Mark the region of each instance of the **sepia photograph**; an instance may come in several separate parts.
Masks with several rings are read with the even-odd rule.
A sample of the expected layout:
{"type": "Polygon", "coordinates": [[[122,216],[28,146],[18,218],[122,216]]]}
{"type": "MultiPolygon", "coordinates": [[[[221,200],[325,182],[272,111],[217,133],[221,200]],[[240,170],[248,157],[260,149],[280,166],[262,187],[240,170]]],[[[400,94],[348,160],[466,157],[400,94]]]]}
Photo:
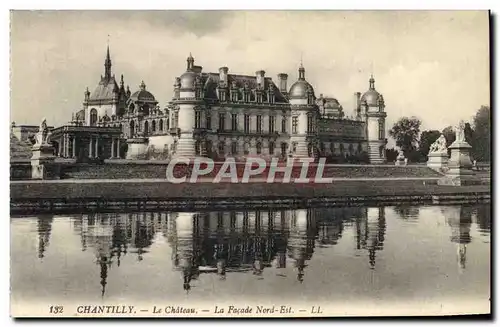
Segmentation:
{"type": "Polygon", "coordinates": [[[485,10],[19,10],[10,10],[10,313],[12,318],[133,318],[280,318],[462,316],[491,317],[491,162],[492,150],[490,30],[492,15],[485,10]]]}

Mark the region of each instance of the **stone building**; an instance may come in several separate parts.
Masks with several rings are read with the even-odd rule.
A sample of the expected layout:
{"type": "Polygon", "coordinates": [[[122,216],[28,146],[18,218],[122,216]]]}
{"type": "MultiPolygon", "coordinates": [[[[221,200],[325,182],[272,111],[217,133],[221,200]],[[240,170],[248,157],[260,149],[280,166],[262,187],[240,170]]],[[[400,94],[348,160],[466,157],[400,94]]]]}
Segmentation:
{"type": "Polygon", "coordinates": [[[343,108],[335,98],[316,96],[313,86],[307,81],[305,68],[300,64],[297,80],[288,88],[288,75],[284,73],[278,74],[276,82],[261,70],[252,75],[231,74],[228,67],[221,67],[218,72],[204,72],[201,66],[197,66],[191,53],[188,58],[185,72],[175,79],[172,99],[161,109],[154,95],[147,90],[144,80],[133,94],[125,84],[123,74],[118,84],[111,69],[112,63],[108,47],[105,62],[105,71],[94,91],[85,90],[83,108],[74,114],[71,123],[52,130],[52,139],[59,156],[75,158],[80,161],[97,158],[158,159],[205,156],[220,160],[229,156],[241,160],[249,156],[257,156],[269,159],[275,156],[284,159],[292,157],[327,157],[333,162],[362,161],[381,164],[385,159],[385,105],[383,97],[375,88],[375,79],[371,76],[368,90],[363,94],[355,92],[352,118],[346,118],[343,108]]]}

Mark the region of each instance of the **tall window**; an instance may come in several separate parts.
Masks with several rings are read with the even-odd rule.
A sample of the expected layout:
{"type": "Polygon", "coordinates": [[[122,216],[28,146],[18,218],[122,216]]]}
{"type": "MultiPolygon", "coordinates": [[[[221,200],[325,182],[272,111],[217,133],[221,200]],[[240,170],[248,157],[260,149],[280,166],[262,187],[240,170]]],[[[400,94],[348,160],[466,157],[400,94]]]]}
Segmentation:
{"type": "Polygon", "coordinates": [[[237,131],[238,129],[238,123],[237,118],[238,120],[237,114],[232,114],[231,117],[231,127],[232,131],[237,131]]]}
{"type": "Polygon", "coordinates": [[[136,121],[132,120],[131,119],[129,127],[130,133],[129,137],[134,137],[135,135],[135,122],[136,121]]]}
{"type": "Polygon", "coordinates": [[[284,156],[286,155],[287,148],[287,144],[286,142],[282,142],[281,145],[281,155],[284,156]]]}
{"type": "Polygon", "coordinates": [[[225,129],[225,113],[219,113],[219,130],[224,131],[225,129]]]}
{"type": "Polygon", "coordinates": [[[292,116],[292,134],[297,134],[298,132],[298,117],[294,116],[293,118],[292,116]]]}
{"type": "Polygon", "coordinates": [[[211,128],[211,114],[210,112],[206,112],[206,129],[211,130],[212,126],[211,128]]]}
{"type": "Polygon", "coordinates": [[[272,155],[274,154],[275,146],[274,142],[270,141],[269,144],[269,154],[272,155]]]}
{"type": "Polygon", "coordinates": [[[314,131],[313,116],[311,115],[307,115],[307,131],[308,133],[312,133],[314,131]]]}
{"type": "Polygon", "coordinates": [[[249,114],[245,114],[244,117],[244,131],[245,133],[249,133],[250,131],[250,116],[249,114]]]}
{"type": "Polygon", "coordinates": [[[148,135],[149,131],[149,125],[148,121],[145,121],[144,126],[144,134],[147,135],[148,135]]]}
{"type": "Polygon", "coordinates": [[[286,124],[287,122],[286,117],[282,117],[281,126],[281,131],[282,133],[286,133],[286,124]]]}
{"type": "Polygon", "coordinates": [[[154,119],[152,122],[152,131],[153,133],[156,132],[156,122],[154,119]]]}
{"type": "Polygon", "coordinates": [[[262,117],[261,115],[257,115],[256,124],[257,122],[256,127],[256,129],[257,133],[261,133],[262,131],[262,117]]]}
{"type": "Polygon", "coordinates": [[[223,155],[225,150],[225,143],[223,142],[219,142],[218,146],[218,150],[219,154],[223,155]]]}
{"type": "Polygon", "coordinates": [[[379,120],[379,140],[385,139],[385,128],[384,124],[385,125],[383,120],[379,120]]]}
{"type": "Polygon", "coordinates": [[[262,151],[262,146],[261,142],[257,142],[256,145],[256,153],[260,155],[262,151]]]}
{"type": "Polygon", "coordinates": [[[237,155],[238,153],[238,151],[237,142],[233,141],[231,144],[231,154],[233,155],[237,155]]]}
{"type": "Polygon", "coordinates": [[[159,131],[162,132],[163,132],[163,119],[160,119],[159,122],[159,131]]]}
{"type": "Polygon", "coordinates": [[[178,112],[176,111],[174,111],[172,115],[172,128],[177,128],[178,124],[178,112]]]}
{"type": "Polygon", "coordinates": [[[275,129],[275,116],[269,116],[269,131],[270,133],[274,133],[275,129]]]}
{"type": "Polygon", "coordinates": [[[196,140],[195,145],[195,153],[196,155],[200,155],[201,153],[201,144],[200,140],[196,140]]]}
{"type": "Polygon", "coordinates": [[[197,129],[201,128],[201,111],[195,111],[195,128],[197,129]]]}
{"type": "Polygon", "coordinates": [[[96,126],[97,122],[97,111],[96,109],[92,109],[90,112],[90,126],[96,126]]]}

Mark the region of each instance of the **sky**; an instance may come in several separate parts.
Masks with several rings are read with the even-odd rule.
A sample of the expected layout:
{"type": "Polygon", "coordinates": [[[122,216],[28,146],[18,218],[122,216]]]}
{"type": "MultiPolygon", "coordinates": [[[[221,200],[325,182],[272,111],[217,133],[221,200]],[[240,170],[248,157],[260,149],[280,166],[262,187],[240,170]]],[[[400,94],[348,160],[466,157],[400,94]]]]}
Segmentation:
{"type": "Polygon", "coordinates": [[[122,73],[132,92],[138,89],[142,79],[163,108],[172,97],[174,79],[186,70],[186,59],[190,52],[204,71],[217,72],[219,67],[228,66],[230,73],[252,75],[261,69],[276,82],[278,73],[288,73],[288,88],[297,78],[301,57],[306,71],[306,79],[314,86],[315,94],[338,98],[347,116],[353,115],[353,93],[367,91],[370,74],[374,75],[376,89],[385,96],[388,129],[402,116],[416,116],[422,120],[421,130],[442,128],[455,124],[461,119],[470,121],[481,105],[489,105],[490,96],[489,77],[489,24],[487,11],[12,11],[11,19],[11,120],[19,124],[38,124],[45,117],[49,125],[59,126],[70,121],[72,113],[81,109],[86,87],[93,91],[104,72],[105,49],[109,42],[114,75],[118,79],[122,73]]]}

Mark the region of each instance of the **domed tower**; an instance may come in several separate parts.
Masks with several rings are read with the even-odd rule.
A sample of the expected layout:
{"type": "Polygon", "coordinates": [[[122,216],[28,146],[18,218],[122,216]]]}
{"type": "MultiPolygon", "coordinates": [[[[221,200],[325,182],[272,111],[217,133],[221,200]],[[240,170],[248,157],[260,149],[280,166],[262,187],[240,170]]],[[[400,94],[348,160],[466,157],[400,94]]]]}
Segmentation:
{"type": "Polygon", "coordinates": [[[442,210],[446,217],[447,222],[451,229],[450,241],[456,244],[457,250],[457,261],[460,273],[466,268],[466,254],[467,246],[471,241],[472,210],[472,208],[464,206],[456,207],[449,206],[451,207],[446,207],[446,210],[442,210]]]}
{"type": "Polygon", "coordinates": [[[385,147],[386,143],[385,128],[385,119],[387,115],[385,111],[385,103],[382,95],[375,88],[375,81],[372,75],[369,81],[369,89],[361,96],[360,103],[360,116],[366,123],[366,137],[368,145],[368,152],[371,163],[381,163],[385,162],[385,147]]]}
{"type": "Polygon", "coordinates": [[[190,282],[197,273],[198,267],[195,263],[197,254],[195,243],[195,232],[197,219],[195,213],[181,212],[175,218],[175,235],[176,237],[175,252],[174,259],[175,257],[174,267],[180,270],[183,278],[183,287],[187,292],[190,288],[190,282]]]}
{"type": "MultiPolygon", "coordinates": [[[[178,90],[179,97],[172,102],[178,107],[178,119],[179,137],[175,157],[192,158],[196,156],[195,141],[193,136],[195,124],[195,107],[204,102],[197,96],[196,87],[198,74],[194,71],[194,59],[191,54],[187,59],[187,71],[180,76],[180,86],[178,90]]],[[[204,122],[200,124],[204,127],[204,122]]]]}
{"type": "Polygon", "coordinates": [[[314,151],[316,140],[315,136],[317,123],[318,111],[315,102],[314,88],[305,80],[305,70],[301,62],[299,70],[299,78],[291,87],[288,96],[291,105],[292,117],[290,122],[291,140],[291,153],[293,157],[314,157],[314,151]]]}

